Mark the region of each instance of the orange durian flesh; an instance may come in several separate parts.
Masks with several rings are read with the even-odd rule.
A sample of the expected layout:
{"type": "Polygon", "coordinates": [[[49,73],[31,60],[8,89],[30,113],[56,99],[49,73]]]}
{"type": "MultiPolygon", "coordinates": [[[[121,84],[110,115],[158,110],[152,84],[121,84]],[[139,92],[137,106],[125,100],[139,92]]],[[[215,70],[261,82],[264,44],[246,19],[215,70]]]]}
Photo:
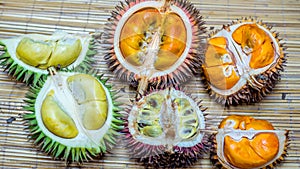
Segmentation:
{"type": "MultiPolygon", "coordinates": [[[[279,141],[277,136],[273,133],[261,133],[256,135],[253,139],[243,138],[240,140],[235,140],[229,136],[225,136],[224,147],[224,152],[226,160],[232,165],[239,168],[252,168],[259,167],[268,162],[272,160],[277,155],[279,148],[279,141]]],[[[231,124],[232,129],[248,130],[252,129],[257,130],[274,130],[272,124],[267,121],[263,120],[257,120],[251,117],[247,116],[238,116],[232,115],[234,116],[230,116],[222,121],[219,127],[221,128],[228,127],[228,124],[231,124]]]]}

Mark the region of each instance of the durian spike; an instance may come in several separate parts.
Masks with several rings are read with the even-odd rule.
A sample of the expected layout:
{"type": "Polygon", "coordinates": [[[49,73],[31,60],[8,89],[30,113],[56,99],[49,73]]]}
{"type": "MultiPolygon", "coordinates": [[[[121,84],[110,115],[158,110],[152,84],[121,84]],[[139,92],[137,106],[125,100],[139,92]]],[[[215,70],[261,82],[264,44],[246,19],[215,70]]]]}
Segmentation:
{"type": "MultiPolygon", "coordinates": [[[[48,68],[49,73],[55,87],[57,91],[60,91],[64,98],[68,98],[67,94],[65,92],[62,88],[62,79],[61,75],[57,74],[57,72],[55,68],[53,67],[49,67],[51,68],[48,68]]],[[[79,113],[77,109],[75,109],[75,113],[74,111],[75,116],[80,128],[81,128],[84,133],[96,146],[100,146],[101,145],[99,141],[99,143],[96,142],[98,141],[94,140],[94,136],[93,138],[90,133],[87,132],[82,123],[82,120],[79,119],[79,113]]],[[[70,105],[72,105],[72,104],[69,99],[64,100],[70,105]]]]}

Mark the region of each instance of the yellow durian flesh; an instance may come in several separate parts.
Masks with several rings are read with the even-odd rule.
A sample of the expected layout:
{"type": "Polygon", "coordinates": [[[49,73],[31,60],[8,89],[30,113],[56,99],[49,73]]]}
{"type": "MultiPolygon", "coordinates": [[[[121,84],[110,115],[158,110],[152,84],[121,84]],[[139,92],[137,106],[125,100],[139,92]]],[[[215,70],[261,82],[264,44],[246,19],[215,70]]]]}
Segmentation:
{"type": "Polygon", "coordinates": [[[66,67],[73,63],[79,57],[82,50],[82,45],[80,39],[74,38],[64,38],[56,40],[35,40],[28,37],[24,37],[18,44],[16,50],[17,58],[28,65],[42,69],[46,69],[53,66],[57,66],[66,67]]]}
{"type": "Polygon", "coordinates": [[[92,76],[85,74],[79,74],[68,77],[67,81],[69,89],[80,107],[80,114],[81,112],[83,118],[82,119],[83,126],[87,129],[92,130],[96,130],[102,127],[104,124],[106,120],[108,111],[108,105],[105,91],[101,84],[92,76]]]}
{"type": "Polygon", "coordinates": [[[74,122],[71,117],[67,115],[65,111],[62,109],[55,99],[55,94],[54,90],[51,90],[47,95],[42,104],[41,109],[41,113],[43,122],[47,129],[54,134],[60,137],[65,138],[74,138],[78,135],[78,131],[74,122]]]}
{"type": "Polygon", "coordinates": [[[46,42],[42,41],[36,41],[32,39],[25,37],[19,43],[16,50],[17,55],[18,59],[22,60],[25,63],[32,66],[36,67],[38,66],[47,64],[50,56],[52,52],[53,47],[53,43],[46,42]]]}

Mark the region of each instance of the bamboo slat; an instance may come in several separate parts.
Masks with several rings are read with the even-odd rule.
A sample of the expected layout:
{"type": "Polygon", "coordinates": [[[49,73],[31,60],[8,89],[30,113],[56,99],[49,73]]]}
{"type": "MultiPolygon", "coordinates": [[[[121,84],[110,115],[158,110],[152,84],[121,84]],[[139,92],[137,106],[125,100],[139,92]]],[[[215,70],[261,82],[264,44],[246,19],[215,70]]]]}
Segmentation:
{"type": "MultiPolygon", "coordinates": [[[[257,118],[269,120],[278,129],[290,130],[290,144],[287,157],[278,168],[300,168],[300,56],[300,4],[298,0],[266,0],[262,1],[254,0],[241,1],[237,0],[217,0],[213,1],[207,0],[191,0],[201,12],[205,21],[208,32],[204,37],[212,30],[221,28],[223,24],[227,24],[236,19],[243,17],[253,16],[272,26],[274,30],[278,31],[283,42],[287,48],[287,63],[280,80],[272,92],[261,103],[226,108],[215,103],[207,94],[199,77],[194,77],[183,85],[193,97],[203,100],[203,105],[208,108],[206,112],[207,124],[209,129],[214,129],[223,118],[231,114],[251,115],[257,118]]],[[[63,30],[70,33],[95,32],[101,33],[107,20],[118,1],[114,0],[108,1],[98,0],[0,0],[0,38],[6,38],[28,33],[50,34],[57,30],[63,30]]],[[[35,147],[32,141],[27,139],[29,132],[25,128],[22,118],[25,94],[28,90],[28,86],[16,81],[0,68],[0,168],[64,168],[66,165],[64,161],[55,160],[35,147]],[[10,118],[15,118],[11,123],[7,123],[10,118]]],[[[123,141],[119,140],[118,145],[103,157],[80,165],[73,163],[67,165],[71,168],[141,168],[141,164],[129,158],[129,154],[124,147],[123,141]]],[[[124,89],[119,92],[122,96],[119,101],[129,104],[135,93],[126,83],[118,79],[109,71],[103,58],[104,54],[100,47],[96,59],[95,68],[110,78],[109,82],[114,84],[117,89],[124,89]]],[[[212,168],[208,154],[203,158],[190,168],[212,168]]]]}

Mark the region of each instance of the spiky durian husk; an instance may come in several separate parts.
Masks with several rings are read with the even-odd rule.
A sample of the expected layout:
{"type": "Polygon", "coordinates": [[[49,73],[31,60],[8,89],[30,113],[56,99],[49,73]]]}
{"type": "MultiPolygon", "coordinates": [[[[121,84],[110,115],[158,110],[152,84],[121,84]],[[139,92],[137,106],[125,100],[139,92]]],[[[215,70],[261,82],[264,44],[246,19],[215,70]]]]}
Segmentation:
{"type": "MultiPolygon", "coordinates": [[[[200,75],[204,84],[204,86],[211,97],[217,102],[227,106],[233,105],[237,105],[243,103],[249,104],[258,102],[262,100],[266,95],[270,93],[280,79],[280,73],[284,71],[284,67],[286,62],[286,53],[283,52],[287,49],[285,48],[283,43],[280,43],[281,39],[279,39],[279,33],[275,32],[276,31],[271,31],[272,26],[268,26],[261,21],[255,19],[251,17],[247,18],[246,17],[236,20],[238,21],[232,21],[232,23],[227,25],[228,26],[234,25],[240,23],[247,22],[251,22],[256,23],[264,27],[270,31],[277,42],[279,46],[280,50],[280,55],[277,62],[271,67],[266,71],[259,75],[253,76],[259,83],[263,84],[263,87],[259,89],[253,87],[248,83],[242,87],[239,91],[233,94],[226,96],[217,93],[211,88],[210,84],[205,77],[203,69],[201,70],[200,75]]],[[[216,30],[210,34],[210,38],[211,37],[221,30],[216,30]]],[[[204,57],[200,59],[204,62],[204,57]]]]}
{"type": "MultiPolygon", "coordinates": [[[[123,118],[124,124],[124,128],[122,131],[124,137],[124,141],[127,148],[131,155],[131,158],[136,159],[137,161],[142,163],[145,167],[150,168],[179,168],[191,166],[204,156],[209,151],[210,147],[209,136],[205,134],[200,142],[192,147],[185,147],[173,146],[172,152],[168,152],[166,145],[153,145],[147,144],[140,142],[134,138],[131,134],[129,130],[128,121],[128,117],[132,107],[128,105],[124,112],[123,118]]],[[[187,95],[195,100],[199,100],[197,102],[198,107],[199,107],[203,113],[207,108],[202,107],[201,100],[192,97],[189,95],[187,95]]],[[[161,89],[151,87],[149,91],[145,92],[143,96],[145,96],[153,92],[161,90],[161,89]]],[[[184,91],[185,90],[177,86],[176,90],[184,91]]],[[[143,97],[140,97],[135,99],[137,101],[143,97]]],[[[208,114],[204,114],[204,118],[205,116],[208,114]]]]}
{"type": "MultiPolygon", "coordinates": [[[[120,107],[121,103],[116,101],[119,96],[117,91],[112,91],[112,85],[106,84],[108,78],[102,78],[103,74],[98,76],[94,75],[109,91],[113,101],[112,110],[112,119],[110,127],[107,133],[103,137],[99,145],[101,146],[92,148],[86,147],[72,147],[65,145],[53,140],[49,136],[45,135],[39,126],[36,117],[35,107],[36,99],[45,82],[47,78],[46,76],[41,77],[37,84],[32,86],[29,91],[26,95],[24,110],[32,112],[30,113],[26,113],[23,117],[28,127],[27,128],[31,133],[29,137],[37,146],[40,149],[44,152],[54,157],[54,159],[63,159],[67,162],[75,162],[82,163],[80,162],[91,160],[95,157],[101,157],[105,153],[112,149],[112,148],[116,143],[116,141],[119,136],[119,131],[123,129],[123,124],[122,115],[118,112],[122,110],[120,107]]],[[[71,72],[71,70],[65,70],[71,72]]]]}
{"type": "MultiPolygon", "coordinates": [[[[6,46],[0,41],[0,65],[5,69],[3,70],[7,71],[10,76],[14,77],[17,81],[21,81],[29,85],[29,84],[36,85],[41,78],[42,80],[42,76],[46,76],[49,74],[43,74],[36,72],[30,70],[25,67],[23,67],[15,62],[12,58],[7,50],[6,46]]],[[[82,62],[77,67],[76,65],[76,70],[81,71],[89,71],[92,67],[91,65],[94,61],[93,57],[96,53],[95,47],[96,47],[95,41],[94,37],[92,37],[89,44],[88,51],[86,52],[85,57],[82,62]]]]}
{"type": "MultiPolygon", "coordinates": [[[[220,162],[217,154],[217,147],[216,134],[212,134],[209,139],[212,145],[211,144],[210,153],[210,159],[213,165],[217,168],[224,168],[220,162]]],[[[287,138],[285,144],[283,154],[281,154],[281,156],[272,163],[269,165],[262,168],[264,169],[270,169],[274,168],[284,160],[284,159],[287,155],[287,151],[289,147],[289,135],[288,137],[289,132],[288,130],[285,134],[286,138],[287,138]]]]}
{"type": "MultiPolygon", "coordinates": [[[[162,87],[175,86],[186,81],[194,75],[197,72],[201,65],[201,61],[199,56],[201,51],[201,35],[206,32],[202,18],[199,11],[192,3],[186,0],[172,0],[172,3],[182,9],[186,13],[193,24],[192,26],[193,34],[191,48],[188,53],[183,63],[174,71],[168,74],[161,76],[155,77],[149,80],[150,85],[155,86],[164,86],[162,87]]],[[[125,2],[120,2],[120,4],[115,7],[116,10],[111,12],[111,16],[105,26],[103,35],[102,36],[102,44],[108,44],[103,46],[105,51],[106,51],[106,55],[104,57],[107,62],[109,69],[119,78],[126,81],[129,81],[132,86],[137,86],[140,77],[136,73],[132,72],[122,65],[116,56],[114,48],[114,33],[119,21],[122,17],[125,12],[133,6],[141,2],[148,1],[146,0],[125,0],[125,2]]]]}

